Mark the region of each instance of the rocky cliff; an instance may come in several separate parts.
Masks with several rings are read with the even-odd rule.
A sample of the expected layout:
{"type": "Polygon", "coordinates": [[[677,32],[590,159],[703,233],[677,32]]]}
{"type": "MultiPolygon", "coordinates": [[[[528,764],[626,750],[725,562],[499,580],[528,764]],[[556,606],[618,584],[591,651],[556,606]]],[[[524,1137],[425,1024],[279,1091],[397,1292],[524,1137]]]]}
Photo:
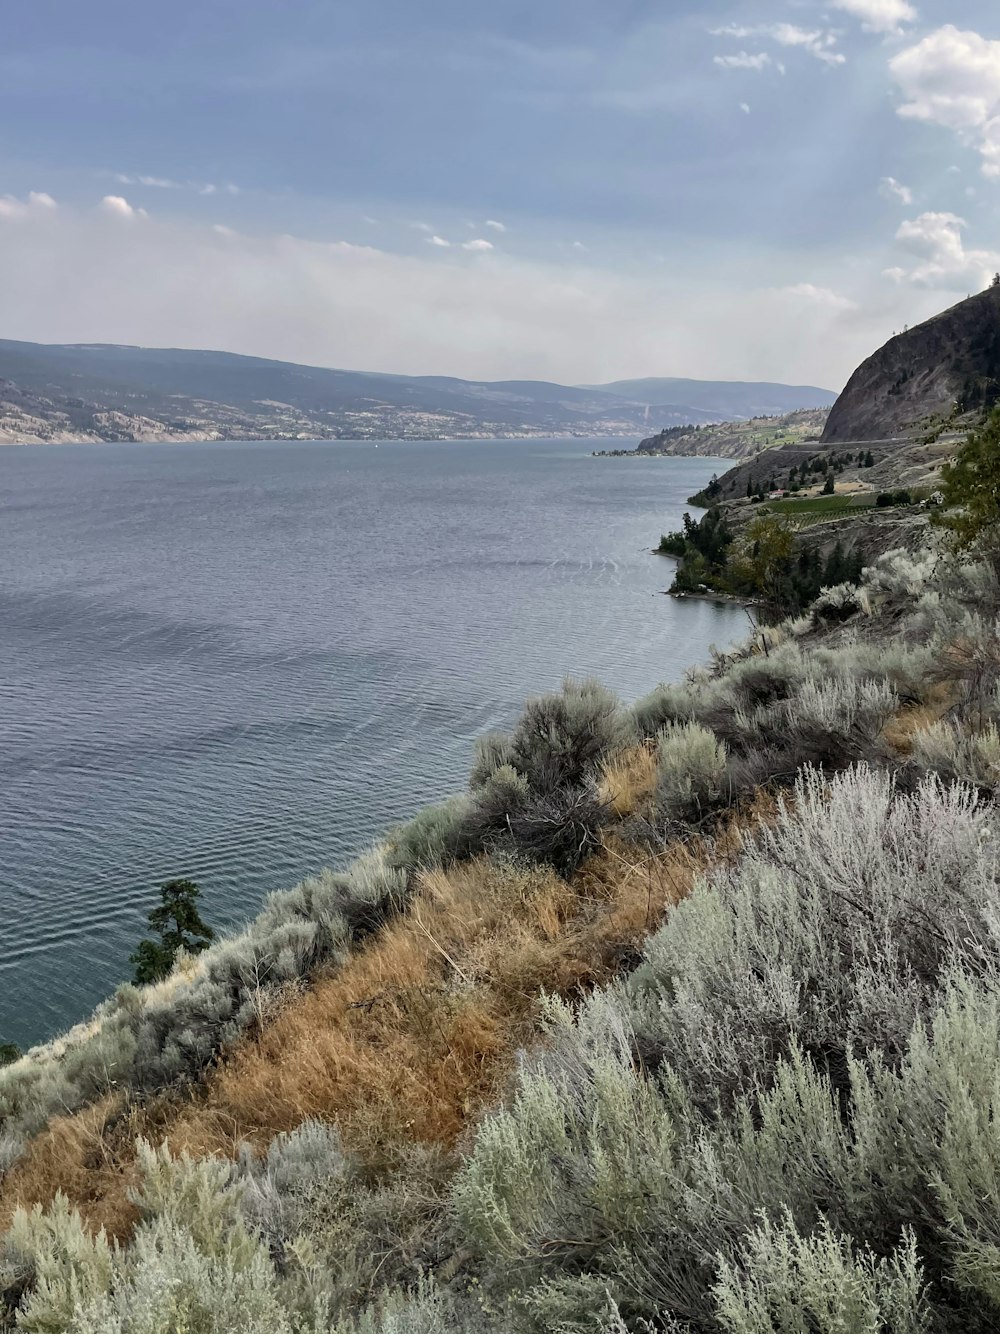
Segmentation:
{"type": "Polygon", "coordinates": [[[946,421],[981,411],[1000,399],[1000,285],[973,296],[920,325],[894,337],[857,368],[830,413],[822,439],[823,445],[853,442],[911,440],[928,433],[946,421]]]}

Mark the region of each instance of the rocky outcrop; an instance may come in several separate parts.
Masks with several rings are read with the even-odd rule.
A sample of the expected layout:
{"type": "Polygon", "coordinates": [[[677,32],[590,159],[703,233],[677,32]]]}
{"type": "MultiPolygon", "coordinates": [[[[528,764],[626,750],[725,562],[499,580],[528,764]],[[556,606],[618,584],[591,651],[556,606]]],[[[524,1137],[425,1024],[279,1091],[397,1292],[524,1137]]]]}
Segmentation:
{"type": "Polygon", "coordinates": [[[893,337],[857,369],[831,411],[821,441],[826,445],[874,441],[909,441],[928,434],[946,422],[991,406],[1000,398],[1000,285],[970,298],[922,324],[893,337]]]}

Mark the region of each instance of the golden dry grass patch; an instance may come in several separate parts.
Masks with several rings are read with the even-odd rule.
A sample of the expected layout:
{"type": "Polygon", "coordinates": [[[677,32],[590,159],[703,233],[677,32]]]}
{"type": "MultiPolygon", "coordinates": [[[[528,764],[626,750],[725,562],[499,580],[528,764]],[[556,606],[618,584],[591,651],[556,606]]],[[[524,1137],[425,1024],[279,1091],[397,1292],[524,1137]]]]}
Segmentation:
{"type": "Polygon", "coordinates": [[[139,1215],[127,1196],[128,1186],[138,1181],[134,1166],[134,1135],[129,1136],[128,1165],[116,1151],[115,1123],[126,1107],[122,1095],[110,1094],[72,1115],[54,1117],[43,1131],[36,1135],[12,1170],[4,1177],[0,1197],[0,1233],[8,1228],[18,1207],[30,1208],[37,1203],[48,1204],[60,1190],[74,1204],[79,1205],[90,1228],[95,1232],[103,1228],[112,1239],[128,1237],[139,1215]]]}
{"type": "Polygon", "coordinates": [[[601,765],[598,792],[601,800],[611,808],[617,817],[624,818],[634,813],[653,796],[656,784],[656,756],[652,746],[643,744],[629,747],[605,759],[601,765]]]}

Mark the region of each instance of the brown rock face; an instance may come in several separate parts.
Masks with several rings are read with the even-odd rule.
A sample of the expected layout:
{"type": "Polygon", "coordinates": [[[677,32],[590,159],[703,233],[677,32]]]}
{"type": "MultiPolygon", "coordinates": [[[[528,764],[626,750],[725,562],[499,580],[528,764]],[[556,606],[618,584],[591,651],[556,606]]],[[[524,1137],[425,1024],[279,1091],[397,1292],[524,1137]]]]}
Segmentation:
{"type": "Polygon", "coordinates": [[[931,419],[949,415],[957,408],[961,413],[990,406],[1000,398],[1000,287],[992,287],[889,341],[858,368],[831,411],[822,439],[823,444],[911,439],[931,424],[931,419]]]}

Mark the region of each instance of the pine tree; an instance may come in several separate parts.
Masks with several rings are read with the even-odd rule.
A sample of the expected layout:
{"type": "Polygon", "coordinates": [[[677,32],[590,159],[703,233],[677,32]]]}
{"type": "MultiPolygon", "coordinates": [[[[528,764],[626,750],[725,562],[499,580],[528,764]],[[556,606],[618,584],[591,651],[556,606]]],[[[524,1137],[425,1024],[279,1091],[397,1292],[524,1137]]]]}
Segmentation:
{"type": "Polygon", "coordinates": [[[189,954],[197,954],[207,948],[215,933],[201,918],[196,904],[201,891],[195,882],[185,879],[167,881],[160,889],[161,904],[149,913],[148,920],[150,928],[159,933],[159,940],[143,939],[129,959],[135,966],[134,981],[139,985],[155,982],[168,975],[178,954],[182,949],[189,954]]]}
{"type": "Polygon", "coordinates": [[[963,551],[977,551],[1000,569],[1000,407],[994,409],[981,429],[969,437],[959,450],[954,460],[942,467],[942,488],[945,510],[935,521],[951,531],[956,549],[963,551]]]}

